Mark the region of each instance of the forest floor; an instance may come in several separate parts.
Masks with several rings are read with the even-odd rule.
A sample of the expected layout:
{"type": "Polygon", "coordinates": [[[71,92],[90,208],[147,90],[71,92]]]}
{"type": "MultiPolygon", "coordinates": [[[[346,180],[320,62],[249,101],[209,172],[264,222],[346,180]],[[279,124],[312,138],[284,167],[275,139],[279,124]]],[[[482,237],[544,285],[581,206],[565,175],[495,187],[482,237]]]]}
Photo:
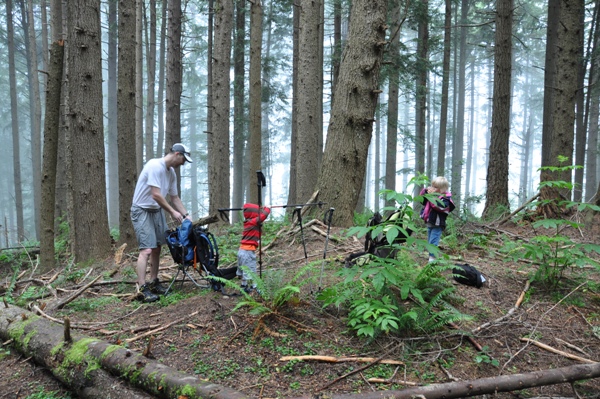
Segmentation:
{"type": "MultiPolygon", "coordinates": [[[[1,296],[12,278],[20,280],[12,292],[13,300],[24,307],[39,290],[33,280],[47,281],[58,274],[55,286],[60,300],[100,275],[115,284],[94,285],[62,309],[47,314],[58,319],[68,316],[79,333],[126,346],[141,353],[148,344],[148,337],[140,335],[177,320],[175,324],[153,335],[151,356],[168,366],[234,389],[254,398],[286,398],[319,393],[327,395],[359,393],[530,372],[581,364],[566,357],[566,353],[600,362],[600,275],[592,268],[580,268],[569,273],[558,288],[526,283],[536,265],[526,260],[512,261],[500,253],[501,241],[526,242],[539,233],[527,222],[516,224],[509,222],[495,228],[471,223],[455,226],[456,238],[442,241],[441,249],[455,261],[476,265],[490,281],[490,286],[479,289],[454,283],[457,294],[464,299],[456,308],[474,318],[461,324],[458,330],[447,328],[434,334],[384,335],[370,341],[358,338],[348,330],[345,309],[323,309],[313,293],[321,287],[313,286],[301,293],[303,298],[281,312],[293,323],[279,318],[267,320],[265,328],[257,328],[257,318],[244,308],[232,311],[243,296],[223,294],[195,286],[188,280],[175,284],[173,293],[152,304],[144,304],[135,298],[135,253],[126,254],[115,264],[114,259],[79,270],[67,265],[64,270],[40,274],[25,264],[17,274],[11,264],[0,264],[1,296]],[[352,362],[284,361],[281,357],[290,355],[359,356],[400,360],[406,365],[373,364],[359,372],[345,376],[368,364],[352,362]],[[523,340],[527,336],[561,351],[554,353],[523,340]],[[475,244],[480,236],[486,236],[486,245],[475,244]],[[461,332],[475,331],[469,340],[461,332]],[[515,308],[520,297],[525,299],[515,308]]],[[[264,247],[263,274],[275,269],[293,272],[309,263],[314,263],[317,275],[324,266],[323,286],[334,282],[347,254],[362,250],[362,241],[346,235],[346,230],[332,228],[325,263],[324,259],[325,237],[311,226],[304,229],[305,253],[301,233],[286,231],[264,247]]],[[[0,398],[67,398],[69,394],[44,368],[23,357],[9,343],[0,347],[0,398]]],[[[600,378],[571,384],[565,383],[480,397],[493,398],[600,398],[600,378]]],[[[222,254],[221,267],[234,265],[240,226],[231,226],[217,234],[222,254]]],[[[560,232],[580,241],[598,243],[600,214],[584,227],[560,232]]],[[[160,266],[160,279],[167,282],[178,270],[166,248],[160,266]]],[[[427,259],[425,253],[415,259],[415,267],[425,266],[427,259]]],[[[38,304],[56,299],[49,297],[33,301],[38,304]]],[[[323,225],[314,224],[321,231],[326,231],[323,225]]]]}

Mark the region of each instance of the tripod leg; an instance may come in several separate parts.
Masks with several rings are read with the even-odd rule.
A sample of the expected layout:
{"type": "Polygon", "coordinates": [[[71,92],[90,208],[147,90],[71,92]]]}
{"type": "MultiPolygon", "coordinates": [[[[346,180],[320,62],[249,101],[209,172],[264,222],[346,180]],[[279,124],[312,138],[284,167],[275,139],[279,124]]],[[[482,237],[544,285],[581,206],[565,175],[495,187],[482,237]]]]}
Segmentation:
{"type": "Polygon", "coordinates": [[[167,295],[170,291],[173,285],[177,279],[178,276],[181,270],[181,267],[178,267],[178,270],[176,275],[169,285],[164,295],[167,295]]]}

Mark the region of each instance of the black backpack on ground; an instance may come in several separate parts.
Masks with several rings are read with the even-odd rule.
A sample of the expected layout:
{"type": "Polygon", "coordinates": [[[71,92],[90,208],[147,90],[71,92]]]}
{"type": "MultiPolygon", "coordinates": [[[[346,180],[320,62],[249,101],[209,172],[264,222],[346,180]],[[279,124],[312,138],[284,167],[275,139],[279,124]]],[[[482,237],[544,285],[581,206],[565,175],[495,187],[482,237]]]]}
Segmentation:
{"type": "MultiPolygon", "coordinates": [[[[195,251],[196,263],[210,276],[215,276],[230,280],[236,277],[237,268],[236,266],[228,268],[218,268],[219,258],[218,246],[214,235],[205,228],[201,226],[195,226],[192,231],[193,242],[195,243],[195,251]]],[[[211,287],[216,291],[222,291],[223,285],[221,282],[211,279],[211,287]]]]}
{"type": "MultiPolygon", "coordinates": [[[[384,227],[384,231],[374,238],[370,230],[365,236],[364,251],[353,253],[348,256],[345,260],[345,267],[351,267],[357,263],[361,264],[359,259],[369,258],[365,255],[376,256],[382,258],[395,257],[396,249],[391,246],[386,237],[386,227],[384,227]]],[[[394,240],[394,244],[403,244],[413,232],[407,225],[408,220],[412,211],[407,205],[397,209],[384,219],[380,212],[375,212],[373,216],[367,222],[367,227],[374,227],[383,224],[387,226],[397,225],[404,230],[398,230],[398,235],[394,240]]]]}
{"type": "Polygon", "coordinates": [[[456,264],[452,270],[454,280],[462,284],[479,288],[483,286],[485,279],[481,273],[474,266],[467,264],[456,264]]]}
{"type": "Polygon", "coordinates": [[[191,226],[193,225],[185,219],[181,226],[169,231],[165,234],[168,247],[174,261],[185,268],[191,267],[196,270],[202,275],[206,275],[213,290],[218,291],[222,291],[223,287],[222,283],[210,278],[212,276],[219,277],[230,280],[236,277],[237,267],[223,268],[218,268],[219,260],[219,252],[216,237],[205,228],[201,226],[191,226]]]}

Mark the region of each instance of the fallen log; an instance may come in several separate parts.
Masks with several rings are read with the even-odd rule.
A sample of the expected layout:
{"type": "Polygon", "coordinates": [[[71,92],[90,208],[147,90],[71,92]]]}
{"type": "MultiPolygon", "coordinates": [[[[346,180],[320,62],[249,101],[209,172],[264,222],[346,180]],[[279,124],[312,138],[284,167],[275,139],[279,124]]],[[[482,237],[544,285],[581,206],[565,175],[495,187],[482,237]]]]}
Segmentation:
{"type": "MultiPolygon", "coordinates": [[[[361,394],[345,394],[328,396],[329,399],[410,399],[417,397],[425,397],[429,399],[446,399],[461,398],[487,394],[520,390],[535,387],[559,384],[600,377],[600,362],[592,364],[580,364],[556,369],[542,370],[528,373],[509,375],[505,375],[480,379],[430,385],[400,390],[392,390],[372,392],[368,392],[361,394]]],[[[294,398],[295,399],[314,399],[320,395],[308,395],[294,398]]]]}
{"type": "Polygon", "coordinates": [[[312,355],[299,355],[297,356],[284,356],[279,359],[281,361],[289,361],[293,360],[306,361],[315,361],[332,363],[353,362],[378,362],[383,364],[404,365],[405,363],[397,360],[391,359],[384,359],[378,360],[377,358],[369,357],[336,357],[332,356],[312,355]]]}
{"type": "Polygon", "coordinates": [[[53,323],[22,308],[9,305],[0,308],[0,336],[3,341],[12,340],[16,350],[47,368],[53,375],[82,398],[99,399],[136,398],[176,398],[182,396],[192,399],[196,398],[237,399],[248,398],[244,394],[223,386],[204,381],[195,376],[186,374],[155,361],[144,357],[140,354],[118,345],[113,345],[101,340],[65,331],[63,325],[53,323]],[[65,340],[65,335],[70,336],[70,340],[65,340]]]}

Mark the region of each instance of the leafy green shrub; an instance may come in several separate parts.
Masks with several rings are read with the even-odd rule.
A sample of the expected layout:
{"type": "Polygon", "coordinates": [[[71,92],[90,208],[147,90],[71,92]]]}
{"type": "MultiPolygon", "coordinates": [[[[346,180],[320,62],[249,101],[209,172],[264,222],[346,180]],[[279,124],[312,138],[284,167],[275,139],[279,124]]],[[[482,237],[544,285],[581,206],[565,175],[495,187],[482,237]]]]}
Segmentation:
{"type": "MultiPolygon", "coordinates": [[[[565,219],[540,219],[531,224],[537,235],[527,242],[519,242],[518,246],[513,245],[504,249],[514,260],[523,259],[528,259],[539,266],[532,279],[556,288],[568,269],[581,268],[590,264],[600,271],[600,263],[591,257],[592,253],[600,254],[600,245],[592,243],[579,243],[562,233],[566,228],[579,229],[582,224],[565,219]]],[[[600,207],[589,204],[560,199],[551,199],[534,202],[534,206],[543,206],[553,204],[566,210],[575,209],[579,212],[590,210],[594,212],[600,211],[600,207]]],[[[573,188],[572,183],[563,181],[544,181],[539,184],[540,189],[544,187],[551,187],[557,189],[569,190],[573,188]]],[[[572,166],[543,167],[539,170],[548,170],[554,172],[560,172],[569,171],[578,167],[572,166]]]]}
{"type": "Polygon", "coordinates": [[[257,289],[260,295],[251,295],[247,293],[234,283],[228,280],[217,279],[228,286],[238,290],[244,295],[235,307],[234,311],[243,307],[250,307],[250,314],[259,315],[266,315],[276,313],[282,308],[288,305],[298,303],[300,299],[301,288],[306,285],[314,283],[315,278],[313,273],[308,273],[315,268],[314,262],[303,267],[293,276],[289,282],[286,281],[286,273],[282,270],[271,270],[263,272],[262,279],[258,274],[246,269],[252,280],[257,285],[257,289]]]}
{"type": "Polygon", "coordinates": [[[468,319],[467,315],[462,314],[449,303],[455,289],[441,273],[448,267],[441,262],[429,263],[420,269],[405,252],[401,252],[399,259],[383,258],[375,258],[362,267],[356,267],[341,270],[339,273],[343,280],[334,286],[324,290],[318,297],[325,307],[330,305],[345,306],[349,309],[348,325],[357,335],[372,338],[382,333],[398,333],[405,330],[423,332],[434,331],[448,323],[468,319]]]}

